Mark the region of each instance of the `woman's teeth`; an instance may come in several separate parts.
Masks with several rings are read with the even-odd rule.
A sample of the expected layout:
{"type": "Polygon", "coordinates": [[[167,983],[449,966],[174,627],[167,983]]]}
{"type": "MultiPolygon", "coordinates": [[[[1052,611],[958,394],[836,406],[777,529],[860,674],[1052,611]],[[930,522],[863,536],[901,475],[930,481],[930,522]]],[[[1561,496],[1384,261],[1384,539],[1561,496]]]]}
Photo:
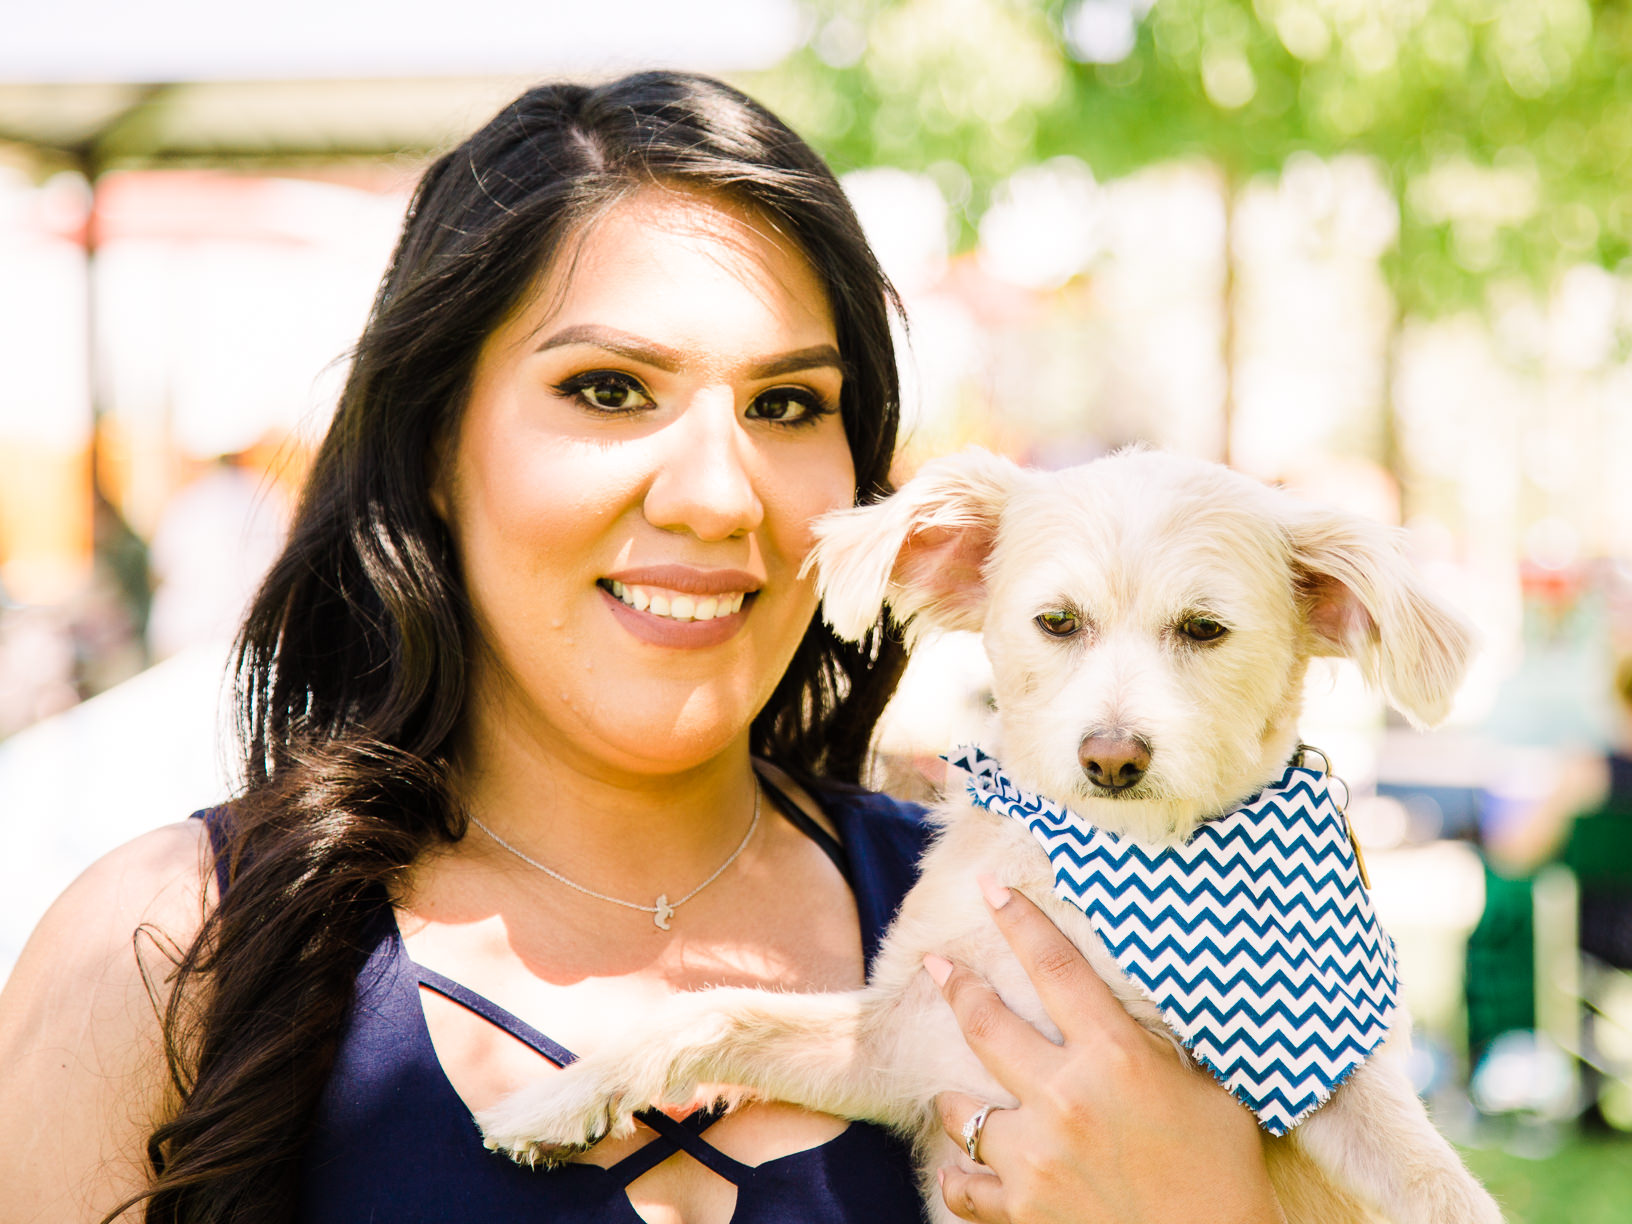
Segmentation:
{"type": "Polygon", "coordinates": [[[709,620],[733,614],[741,609],[746,592],[729,593],[716,596],[697,596],[670,591],[659,588],[635,586],[613,581],[609,585],[612,594],[629,606],[671,619],[694,621],[709,620]]]}

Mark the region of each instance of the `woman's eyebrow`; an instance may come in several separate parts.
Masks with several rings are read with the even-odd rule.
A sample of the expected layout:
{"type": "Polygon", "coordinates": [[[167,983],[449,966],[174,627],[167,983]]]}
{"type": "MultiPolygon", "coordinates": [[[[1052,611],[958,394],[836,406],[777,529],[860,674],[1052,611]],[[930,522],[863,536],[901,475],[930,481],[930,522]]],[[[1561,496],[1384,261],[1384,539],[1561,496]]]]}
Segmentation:
{"type": "MultiPolygon", "coordinates": [[[[591,324],[570,326],[554,333],[537,346],[536,352],[572,345],[590,345],[671,373],[679,372],[686,357],[682,351],[619,330],[591,324]]],[[[831,367],[843,371],[843,361],[836,347],[830,344],[822,344],[788,352],[753,363],[746,370],[746,377],[757,380],[814,368],[831,367]]]]}
{"type": "Polygon", "coordinates": [[[553,334],[537,346],[536,352],[542,352],[553,348],[574,345],[590,345],[655,367],[670,373],[678,372],[684,358],[681,352],[634,335],[609,328],[587,324],[567,327],[553,334]]]}
{"type": "Polygon", "coordinates": [[[753,379],[771,378],[794,372],[821,367],[832,367],[843,372],[843,361],[838,351],[833,345],[823,344],[797,350],[757,363],[749,368],[748,376],[753,379]]]}

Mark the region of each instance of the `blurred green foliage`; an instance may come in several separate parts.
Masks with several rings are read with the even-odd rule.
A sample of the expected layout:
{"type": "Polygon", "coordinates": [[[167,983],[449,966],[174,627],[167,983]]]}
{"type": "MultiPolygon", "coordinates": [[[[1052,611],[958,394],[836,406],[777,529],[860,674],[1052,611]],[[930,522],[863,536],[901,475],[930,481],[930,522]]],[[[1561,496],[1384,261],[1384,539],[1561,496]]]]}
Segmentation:
{"type": "Polygon", "coordinates": [[[933,174],[956,209],[966,246],[993,187],[1015,169],[1062,153],[1080,157],[1104,180],[1171,158],[1198,157],[1212,161],[1234,186],[1253,174],[1276,171],[1294,152],[1370,154],[1384,166],[1400,206],[1400,235],[1387,267],[1403,310],[1430,316],[1483,301],[1493,280],[1518,276],[1544,286],[1561,267],[1587,260],[1615,268],[1632,254],[1632,0],[1159,0],[1145,12],[1147,0],[815,0],[811,39],[786,62],[743,83],[807,134],[842,170],[884,163],[933,174]],[[1117,46],[1118,21],[1128,41],[1117,46]]]}
{"type": "Polygon", "coordinates": [[[1626,1135],[1572,1135],[1558,1150],[1541,1157],[1515,1155],[1498,1148],[1464,1148],[1461,1153],[1469,1167],[1497,1197],[1510,1224],[1624,1224],[1632,1213],[1632,1164],[1626,1135]]]}

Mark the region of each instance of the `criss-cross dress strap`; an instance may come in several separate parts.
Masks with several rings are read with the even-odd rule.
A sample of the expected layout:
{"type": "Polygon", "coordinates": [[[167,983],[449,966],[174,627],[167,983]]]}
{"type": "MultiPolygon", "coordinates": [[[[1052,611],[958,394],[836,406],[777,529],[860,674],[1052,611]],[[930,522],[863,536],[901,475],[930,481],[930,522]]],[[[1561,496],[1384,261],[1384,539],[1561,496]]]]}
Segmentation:
{"type": "Polygon", "coordinates": [[[523,1043],[560,1068],[576,1060],[576,1055],[506,1009],[458,982],[416,962],[414,966],[421,984],[481,1017],[523,1043]]]}
{"type": "MultiPolygon", "coordinates": [[[[627,1184],[681,1149],[718,1174],[735,1183],[753,1170],[732,1159],[701,1138],[701,1133],[724,1115],[702,1111],[680,1122],[655,1109],[639,1111],[635,1116],[657,1134],[651,1141],[606,1170],[622,1184],[627,1184]]],[[[497,1003],[458,982],[413,961],[414,970],[420,984],[477,1015],[517,1039],[560,1068],[575,1062],[578,1056],[497,1003]]]]}

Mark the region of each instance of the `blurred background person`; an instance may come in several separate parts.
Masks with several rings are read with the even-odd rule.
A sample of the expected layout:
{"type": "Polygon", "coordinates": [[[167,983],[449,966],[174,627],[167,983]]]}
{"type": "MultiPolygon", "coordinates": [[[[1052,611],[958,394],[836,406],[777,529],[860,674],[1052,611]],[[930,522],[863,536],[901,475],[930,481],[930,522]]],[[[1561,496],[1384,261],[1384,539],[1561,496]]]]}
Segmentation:
{"type": "Polygon", "coordinates": [[[154,530],[150,558],[154,587],[147,623],[147,644],[155,660],[166,658],[193,644],[221,644],[233,638],[251,595],[280,551],[285,536],[287,511],[278,488],[260,477],[243,451],[218,456],[168,500],[154,530]]]}

